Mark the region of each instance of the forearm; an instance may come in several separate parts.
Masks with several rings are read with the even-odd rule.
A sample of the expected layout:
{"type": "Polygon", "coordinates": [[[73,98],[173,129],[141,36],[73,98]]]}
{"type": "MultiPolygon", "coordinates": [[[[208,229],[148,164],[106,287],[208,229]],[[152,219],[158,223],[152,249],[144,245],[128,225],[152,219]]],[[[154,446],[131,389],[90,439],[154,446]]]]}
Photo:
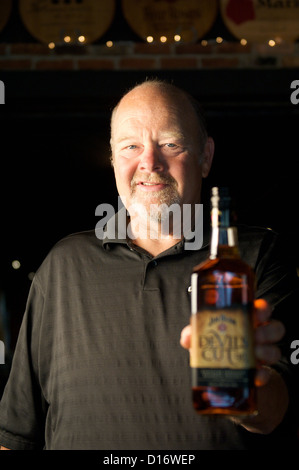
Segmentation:
{"type": "Polygon", "coordinates": [[[262,434],[270,434],[282,421],[288,408],[289,402],[288,390],[284,381],[280,374],[274,370],[267,367],[269,374],[269,379],[266,384],[257,388],[258,415],[247,418],[230,418],[236,423],[241,425],[250,432],[262,434]]]}

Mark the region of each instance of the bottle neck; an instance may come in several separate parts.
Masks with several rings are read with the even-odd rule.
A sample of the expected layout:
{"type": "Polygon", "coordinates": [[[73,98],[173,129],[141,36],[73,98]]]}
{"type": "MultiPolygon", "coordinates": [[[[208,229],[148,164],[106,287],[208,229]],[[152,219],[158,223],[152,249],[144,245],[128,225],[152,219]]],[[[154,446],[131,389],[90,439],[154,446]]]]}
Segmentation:
{"type": "Polygon", "coordinates": [[[238,237],[237,228],[230,225],[230,217],[229,210],[225,210],[221,211],[217,208],[213,208],[211,215],[211,230],[210,258],[214,259],[218,257],[239,257],[238,241],[238,237]]]}

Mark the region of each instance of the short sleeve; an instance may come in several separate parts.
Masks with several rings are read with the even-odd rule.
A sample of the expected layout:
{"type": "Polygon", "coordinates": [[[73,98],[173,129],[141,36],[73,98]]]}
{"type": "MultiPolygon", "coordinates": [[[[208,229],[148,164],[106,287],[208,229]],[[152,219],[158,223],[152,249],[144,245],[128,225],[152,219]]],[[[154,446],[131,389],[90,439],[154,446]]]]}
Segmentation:
{"type": "Polygon", "coordinates": [[[29,450],[42,449],[44,445],[44,427],[47,408],[47,404],[42,395],[41,389],[39,385],[38,368],[39,350],[39,326],[43,308],[43,295],[35,276],[32,283],[28,298],[26,307],[12,363],[11,371],[0,404],[0,445],[13,450],[29,450]]]}

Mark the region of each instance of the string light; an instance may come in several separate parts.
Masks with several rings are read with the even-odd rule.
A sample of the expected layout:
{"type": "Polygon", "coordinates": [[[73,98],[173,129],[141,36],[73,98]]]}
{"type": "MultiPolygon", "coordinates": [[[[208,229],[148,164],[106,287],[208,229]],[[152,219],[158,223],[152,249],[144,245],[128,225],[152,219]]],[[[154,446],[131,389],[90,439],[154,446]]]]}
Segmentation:
{"type": "Polygon", "coordinates": [[[17,270],[18,269],[21,267],[21,264],[19,260],[13,260],[11,264],[12,264],[13,269],[17,270]]]}
{"type": "MultiPolygon", "coordinates": [[[[282,39],[279,37],[275,39],[271,39],[267,42],[270,47],[273,47],[282,42],[282,39]]],[[[77,41],[80,43],[86,43],[86,38],[83,34],[77,37],[77,41]]],[[[176,42],[180,42],[182,39],[179,34],[175,34],[172,39],[176,42]]],[[[62,39],[66,43],[71,43],[72,41],[71,36],[67,35],[62,39]]],[[[241,46],[246,46],[248,43],[247,39],[241,37],[240,42],[241,46]]],[[[221,44],[224,40],[221,36],[216,36],[215,40],[217,44],[221,44]]],[[[56,45],[54,41],[48,43],[48,48],[52,50],[55,49],[56,45]]],[[[154,37],[150,35],[145,38],[148,43],[154,43],[154,37]]],[[[161,43],[166,43],[169,39],[163,35],[159,38],[161,43]]],[[[106,46],[110,48],[114,45],[113,40],[106,41],[106,46]]],[[[204,39],[200,41],[203,47],[208,45],[208,41],[204,39]]]]}

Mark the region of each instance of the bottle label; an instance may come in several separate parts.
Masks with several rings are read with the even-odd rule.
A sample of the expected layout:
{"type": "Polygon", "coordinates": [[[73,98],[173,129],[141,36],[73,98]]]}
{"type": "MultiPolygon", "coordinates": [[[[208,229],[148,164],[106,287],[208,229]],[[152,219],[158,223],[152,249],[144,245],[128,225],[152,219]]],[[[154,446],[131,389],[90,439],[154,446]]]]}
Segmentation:
{"type": "Polygon", "coordinates": [[[212,309],[206,309],[191,316],[192,333],[190,363],[191,367],[197,369],[196,373],[201,385],[217,386],[234,383],[243,384],[248,378],[247,371],[255,368],[252,328],[250,314],[247,307],[238,307],[234,308],[212,309]]]}

